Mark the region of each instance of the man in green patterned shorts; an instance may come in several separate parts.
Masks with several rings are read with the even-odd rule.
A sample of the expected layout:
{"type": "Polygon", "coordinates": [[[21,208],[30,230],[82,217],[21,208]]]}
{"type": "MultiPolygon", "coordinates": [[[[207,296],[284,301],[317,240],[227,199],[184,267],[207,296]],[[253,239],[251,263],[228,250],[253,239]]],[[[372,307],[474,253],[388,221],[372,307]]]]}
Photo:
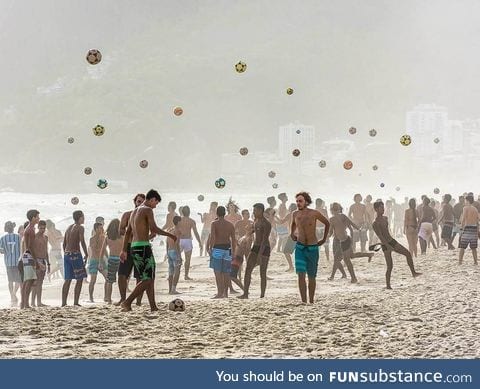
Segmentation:
{"type": "Polygon", "coordinates": [[[131,294],[121,305],[123,312],[131,311],[131,305],[134,300],[145,291],[146,291],[150,306],[152,312],[158,310],[155,301],[154,289],[155,269],[155,261],[149,239],[156,234],[167,236],[176,241],[177,237],[159,228],[156,224],[154,218],[153,210],[161,200],[159,193],[152,189],[147,193],[146,198],[142,205],[138,207],[132,212],[126,233],[125,233],[123,250],[120,256],[121,261],[125,261],[127,256],[127,248],[130,241],[131,243],[131,256],[139,278],[139,281],[131,294]]]}

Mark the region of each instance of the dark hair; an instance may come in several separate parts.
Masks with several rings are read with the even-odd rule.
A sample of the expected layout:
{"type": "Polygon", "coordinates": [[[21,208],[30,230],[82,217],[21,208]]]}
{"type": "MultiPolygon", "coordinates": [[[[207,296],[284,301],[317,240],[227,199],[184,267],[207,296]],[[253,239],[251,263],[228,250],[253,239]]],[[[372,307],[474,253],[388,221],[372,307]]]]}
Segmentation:
{"type": "Polygon", "coordinates": [[[249,211],[248,209],[243,209],[241,212],[242,216],[243,215],[250,212],[249,211]]]}
{"type": "Polygon", "coordinates": [[[304,192],[300,192],[296,194],[295,198],[299,197],[297,196],[302,196],[305,200],[306,204],[308,205],[312,204],[312,200],[309,194],[310,193],[304,192]]]}
{"type": "Polygon", "coordinates": [[[173,208],[173,210],[175,210],[177,206],[176,202],[173,201],[169,202],[168,207],[169,208],[173,208]]]}
{"type": "Polygon", "coordinates": [[[190,211],[191,213],[189,206],[183,206],[181,210],[182,215],[186,217],[189,217],[190,215],[190,211]]]}
{"type": "Polygon", "coordinates": [[[356,198],[360,197],[360,201],[363,199],[361,194],[358,194],[358,193],[354,195],[354,202],[356,198]]]}
{"type": "Polygon", "coordinates": [[[295,203],[291,203],[289,206],[288,211],[290,212],[294,212],[297,208],[296,204],[295,203]]]}
{"type": "Polygon", "coordinates": [[[181,217],[179,216],[174,216],[173,219],[173,223],[175,226],[181,221],[181,217]]]}
{"type": "Polygon", "coordinates": [[[273,202],[276,202],[275,197],[271,196],[267,198],[267,203],[269,204],[273,202]]]}
{"type": "Polygon", "coordinates": [[[471,204],[473,204],[474,200],[474,196],[472,195],[468,195],[464,198],[471,204]]]}
{"type": "Polygon", "coordinates": [[[374,202],[373,206],[375,211],[382,205],[384,206],[383,200],[382,202],[381,200],[379,201],[374,202]]]}
{"type": "Polygon", "coordinates": [[[412,209],[416,209],[416,202],[415,198],[411,198],[408,203],[409,204],[409,208],[412,209]]]}
{"type": "Polygon", "coordinates": [[[120,221],[118,218],[114,218],[116,219],[111,220],[107,228],[107,235],[108,239],[112,240],[116,240],[119,239],[120,235],[119,230],[120,225],[120,221]]]}
{"type": "Polygon", "coordinates": [[[448,203],[452,200],[452,196],[449,194],[445,194],[444,197],[445,201],[448,203]]]}
{"type": "Polygon", "coordinates": [[[316,205],[323,204],[324,204],[324,200],[320,198],[318,198],[315,200],[316,204],[316,205]]]}
{"type": "Polygon", "coordinates": [[[29,221],[30,221],[35,217],[39,215],[39,211],[34,209],[32,209],[27,212],[26,216],[28,220],[29,221]]]}
{"type": "Polygon", "coordinates": [[[136,202],[138,197],[143,198],[145,201],[145,195],[141,193],[138,193],[133,199],[134,205],[136,202]]]}
{"type": "Polygon", "coordinates": [[[83,215],[83,212],[80,210],[78,210],[73,212],[73,220],[76,222],[74,223],[78,222],[83,215]]]}
{"type": "Polygon", "coordinates": [[[263,203],[255,203],[253,206],[254,210],[256,208],[261,210],[263,213],[265,210],[265,208],[263,203]]]}
{"type": "Polygon", "coordinates": [[[424,206],[425,205],[429,205],[431,201],[427,196],[425,196],[422,201],[423,201],[424,206]]]}
{"type": "Polygon", "coordinates": [[[222,217],[224,217],[226,213],[226,211],[225,207],[221,206],[218,206],[216,210],[216,212],[217,216],[222,217]]]}
{"type": "Polygon", "coordinates": [[[161,202],[161,197],[159,193],[156,190],[152,189],[148,191],[146,195],[146,200],[155,199],[159,202],[161,202]]]}
{"type": "Polygon", "coordinates": [[[280,193],[277,197],[280,201],[281,199],[282,198],[287,198],[287,196],[285,192],[280,193]]]}
{"type": "Polygon", "coordinates": [[[41,226],[45,226],[46,228],[46,221],[44,220],[40,220],[38,224],[39,228],[41,226]]]}
{"type": "Polygon", "coordinates": [[[103,224],[101,223],[96,222],[95,224],[94,222],[93,230],[96,231],[98,227],[103,226],[103,224]]]}

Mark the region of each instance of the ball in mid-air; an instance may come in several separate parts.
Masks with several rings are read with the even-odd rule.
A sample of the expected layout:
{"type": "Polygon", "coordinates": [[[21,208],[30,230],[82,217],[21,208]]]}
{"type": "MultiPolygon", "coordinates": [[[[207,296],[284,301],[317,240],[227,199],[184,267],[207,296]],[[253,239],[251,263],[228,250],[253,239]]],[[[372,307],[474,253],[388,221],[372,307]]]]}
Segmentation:
{"type": "Polygon", "coordinates": [[[92,130],[94,135],[97,136],[102,136],[105,132],[105,128],[101,125],[96,125],[92,130]]]}
{"type": "Polygon", "coordinates": [[[202,201],[204,201],[204,196],[203,195],[199,195],[197,198],[197,200],[201,202],[202,201]]]}
{"type": "Polygon", "coordinates": [[[142,160],[139,162],[139,166],[142,168],[147,168],[149,163],[148,162],[147,160],[142,160]]]}
{"type": "Polygon", "coordinates": [[[375,129],[371,129],[369,132],[369,134],[371,137],[375,137],[377,135],[377,131],[375,129]]]}
{"type": "Polygon", "coordinates": [[[400,139],[400,143],[404,146],[409,146],[411,144],[412,140],[410,135],[404,134],[406,135],[402,135],[400,139]]]}
{"type": "Polygon", "coordinates": [[[357,130],[355,127],[350,127],[349,129],[349,133],[352,135],[356,134],[357,130]]]}
{"type": "Polygon", "coordinates": [[[181,312],[185,311],[185,305],[184,301],[178,298],[175,299],[169,303],[168,307],[170,311],[181,312]]]}
{"type": "Polygon", "coordinates": [[[326,166],[326,162],[325,160],[321,160],[319,163],[319,167],[321,168],[325,168],[326,166]]]}
{"type": "Polygon", "coordinates": [[[245,62],[240,61],[235,65],[235,69],[238,73],[242,73],[246,71],[247,65],[245,62]]]}
{"type": "Polygon", "coordinates": [[[77,197],[73,197],[71,198],[71,202],[73,205],[77,205],[79,202],[79,198],[77,197]]]}
{"type": "Polygon", "coordinates": [[[434,194],[439,194],[440,193],[440,189],[438,188],[434,188],[434,192],[433,190],[434,194]]]}
{"type": "Polygon", "coordinates": [[[372,168],[374,171],[378,170],[378,166],[377,165],[373,165],[372,168]]]}
{"type": "Polygon", "coordinates": [[[434,143],[438,144],[440,141],[440,139],[439,138],[435,138],[434,141],[434,143]]]}
{"type": "Polygon", "coordinates": [[[300,151],[299,149],[295,149],[292,151],[292,155],[295,157],[298,157],[300,155],[300,151]]]}
{"type": "Polygon", "coordinates": [[[87,167],[84,169],[84,173],[87,175],[90,175],[92,172],[93,171],[91,167],[87,167]]]}
{"type": "Polygon", "coordinates": [[[380,187],[383,187],[381,188],[385,187],[385,184],[384,183],[380,183],[380,187]]]}
{"type": "Polygon", "coordinates": [[[395,188],[396,191],[400,191],[401,188],[398,186],[395,188]]]}
{"type": "Polygon", "coordinates": [[[183,108],[179,107],[175,107],[174,110],[174,114],[175,116],[179,116],[183,114],[183,108]]]}
{"type": "Polygon", "coordinates": [[[248,148],[246,147],[242,147],[241,149],[240,147],[239,153],[240,151],[240,155],[245,156],[248,154],[248,148]]]}
{"type": "Polygon", "coordinates": [[[343,163],[343,168],[347,170],[348,170],[352,169],[353,165],[353,162],[349,160],[348,160],[343,163]]]}
{"type": "Polygon", "coordinates": [[[279,184],[276,183],[272,184],[272,188],[275,189],[279,188],[278,187],[278,185],[279,184]]]}
{"type": "Polygon", "coordinates": [[[97,187],[101,189],[103,189],[107,188],[108,184],[107,180],[105,179],[99,179],[97,182],[97,187]]]}
{"type": "Polygon", "coordinates": [[[291,88],[287,88],[286,92],[288,96],[289,95],[292,95],[294,92],[295,91],[291,88]]]}
{"type": "Polygon", "coordinates": [[[69,137],[67,140],[67,141],[69,144],[73,144],[74,142],[74,138],[73,137],[69,137]]]}
{"type": "Polygon", "coordinates": [[[99,50],[95,49],[92,49],[87,52],[86,59],[89,64],[94,65],[98,64],[101,61],[102,57],[102,56],[99,50]]]}
{"type": "Polygon", "coordinates": [[[297,135],[301,134],[301,130],[299,129],[297,129],[296,132],[296,134],[299,134],[297,135]]]}
{"type": "Polygon", "coordinates": [[[221,189],[225,188],[226,182],[223,178],[220,178],[216,180],[215,183],[216,188],[221,189]]]}
{"type": "Polygon", "coordinates": [[[271,170],[268,174],[269,178],[274,178],[276,176],[276,172],[272,171],[271,170]]]}

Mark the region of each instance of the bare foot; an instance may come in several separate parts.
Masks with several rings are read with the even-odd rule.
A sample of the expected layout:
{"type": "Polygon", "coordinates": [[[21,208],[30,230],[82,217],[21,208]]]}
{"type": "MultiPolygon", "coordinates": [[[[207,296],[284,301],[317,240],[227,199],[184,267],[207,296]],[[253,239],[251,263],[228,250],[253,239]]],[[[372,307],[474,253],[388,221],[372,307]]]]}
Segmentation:
{"type": "Polygon", "coordinates": [[[136,304],[137,306],[141,306],[142,305],[141,301],[137,301],[136,304]]]}
{"type": "Polygon", "coordinates": [[[386,289],[388,290],[392,290],[392,287],[391,286],[387,286],[386,289]]]}
{"type": "Polygon", "coordinates": [[[68,305],[65,303],[60,306],[62,307],[66,307],[68,305]]]}
{"type": "Polygon", "coordinates": [[[75,303],[74,306],[78,307],[82,307],[81,306],[79,303],[75,303]]]}
{"type": "Polygon", "coordinates": [[[416,272],[415,272],[411,275],[415,278],[419,276],[423,274],[422,273],[416,272]]]}
{"type": "Polygon", "coordinates": [[[211,298],[213,299],[217,299],[222,298],[222,296],[217,294],[211,298]]]}
{"type": "Polygon", "coordinates": [[[189,280],[193,280],[191,277],[187,276],[186,277],[185,275],[184,280],[189,281],[189,280]]]}
{"type": "Polygon", "coordinates": [[[352,284],[354,284],[358,283],[358,280],[356,278],[352,278],[351,281],[352,284]]]}
{"type": "Polygon", "coordinates": [[[231,290],[230,288],[230,293],[233,294],[239,294],[240,292],[232,288],[231,290]]]}
{"type": "Polygon", "coordinates": [[[178,290],[175,290],[168,293],[171,295],[178,295],[183,293],[176,291],[178,290]]]}
{"type": "Polygon", "coordinates": [[[292,272],[295,270],[293,268],[289,268],[284,272],[292,272]]]}
{"type": "Polygon", "coordinates": [[[151,308],[151,312],[159,311],[159,308],[156,306],[151,308]]]}
{"type": "MultiPolygon", "coordinates": [[[[329,277],[328,276],[327,281],[332,281],[335,279],[333,277],[329,277]]],[[[342,276],[342,278],[343,278],[343,277],[342,276]]]]}
{"type": "Polygon", "coordinates": [[[239,296],[237,296],[237,298],[242,299],[248,299],[248,295],[244,294],[243,294],[239,296]]]}
{"type": "Polygon", "coordinates": [[[132,311],[131,305],[127,304],[126,302],[122,302],[120,305],[122,309],[121,311],[124,312],[132,311]]]}
{"type": "Polygon", "coordinates": [[[114,302],[114,306],[119,306],[126,300],[121,300],[115,303],[114,302]]]}
{"type": "Polygon", "coordinates": [[[36,306],[40,307],[48,307],[48,305],[41,303],[36,306]]]}

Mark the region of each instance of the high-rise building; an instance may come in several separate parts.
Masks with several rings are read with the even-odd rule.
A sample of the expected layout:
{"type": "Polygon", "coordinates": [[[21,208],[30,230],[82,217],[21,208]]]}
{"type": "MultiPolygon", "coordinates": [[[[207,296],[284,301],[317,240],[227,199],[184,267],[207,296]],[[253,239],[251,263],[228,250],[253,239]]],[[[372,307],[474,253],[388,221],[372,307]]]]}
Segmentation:
{"type": "Polygon", "coordinates": [[[287,125],[279,127],[279,157],[284,160],[292,157],[292,151],[295,149],[299,149],[301,153],[301,160],[309,160],[314,157],[315,143],[315,127],[301,124],[298,121],[287,125]]]}

